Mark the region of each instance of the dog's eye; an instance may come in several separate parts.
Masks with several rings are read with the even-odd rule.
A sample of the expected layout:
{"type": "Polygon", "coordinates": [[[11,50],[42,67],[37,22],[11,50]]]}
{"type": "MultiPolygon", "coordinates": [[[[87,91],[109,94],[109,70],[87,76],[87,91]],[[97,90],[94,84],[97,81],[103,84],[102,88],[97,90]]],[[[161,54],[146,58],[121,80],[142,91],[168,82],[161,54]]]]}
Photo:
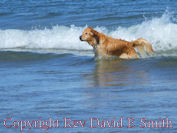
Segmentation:
{"type": "Polygon", "coordinates": [[[87,33],[86,31],[85,35],[89,34],[87,33]]]}

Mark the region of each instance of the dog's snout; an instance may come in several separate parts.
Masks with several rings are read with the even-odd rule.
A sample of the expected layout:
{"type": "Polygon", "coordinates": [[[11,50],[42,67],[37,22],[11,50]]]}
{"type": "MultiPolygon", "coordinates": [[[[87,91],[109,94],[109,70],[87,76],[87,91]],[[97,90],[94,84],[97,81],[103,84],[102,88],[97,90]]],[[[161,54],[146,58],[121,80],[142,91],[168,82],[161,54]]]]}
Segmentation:
{"type": "Polygon", "coordinates": [[[80,37],[81,42],[82,40],[83,42],[82,38],[82,34],[80,37]]]}

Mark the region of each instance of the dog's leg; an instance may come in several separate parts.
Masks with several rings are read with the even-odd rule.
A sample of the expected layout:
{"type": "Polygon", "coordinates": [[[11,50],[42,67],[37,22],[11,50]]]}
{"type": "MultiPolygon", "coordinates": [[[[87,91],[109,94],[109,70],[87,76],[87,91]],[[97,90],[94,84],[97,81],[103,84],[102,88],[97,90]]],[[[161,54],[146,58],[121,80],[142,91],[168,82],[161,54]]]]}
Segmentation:
{"type": "Polygon", "coordinates": [[[128,59],[129,58],[128,54],[124,53],[122,53],[119,57],[119,58],[124,59],[128,59]]]}

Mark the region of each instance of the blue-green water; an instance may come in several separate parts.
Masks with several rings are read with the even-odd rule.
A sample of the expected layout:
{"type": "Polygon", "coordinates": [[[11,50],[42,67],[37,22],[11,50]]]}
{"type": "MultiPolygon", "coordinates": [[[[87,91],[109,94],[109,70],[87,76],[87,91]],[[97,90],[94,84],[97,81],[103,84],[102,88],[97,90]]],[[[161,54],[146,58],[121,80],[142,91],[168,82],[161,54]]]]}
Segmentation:
{"type": "Polygon", "coordinates": [[[177,128],[177,58],[177,23],[176,19],[177,15],[177,2],[174,0],[168,0],[164,1],[158,0],[151,1],[123,0],[118,1],[114,0],[104,1],[58,0],[44,1],[40,0],[36,1],[32,0],[24,1],[19,0],[15,1],[3,0],[0,3],[0,74],[1,78],[0,83],[0,132],[33,132],[49,132],[53,133],[60,132],[84,132],[82,133],[99,132],[111,133],[124,132],[176,132],[177,128]],[[92,26],[97,30],[111,36],[128,40],[133,40],[139,37],[145,38],[152,43],[155,53],[152,57],[147,56],[141,59],[129,60],[101,60],[94,59],[94,55],[90,46],[86,43],[80,42],[79,37],[82,33],[83,29],[88,26],[92,26]],[[147,121],[161,121],[167,117],[173,123],[173,128],[148,128],[147,121]],[[105,128],[101,128],[101,122],[97,128],[98,121],[119,121],[122,117],[123,128],[111,127],[106,123],[105,128]],[[59,128],[50,128],[50,120],[54,121],[59,120],[59,128]],[[134,128],[127,128],[128,124],[128,118],[134,118],[134,128]],[[141,128],[145,124],[140,121],[142,118],[146,118],[146,128],[141,128]],[[91,124],[91,118],[95,118],[92,123],[95,128],[90,128],[91,124]],[[74,120],[83,120],[77,123],[73,125],[74,120]],[[34,121],[39,121],[36,125],[36,129],[34,121]],[[43,122],[48,120],[48,124],[43,122]],[[31,128],[29,123],[32,123],[31,128]],[[69,117],[71,121],[69,124],[69,117]]]}

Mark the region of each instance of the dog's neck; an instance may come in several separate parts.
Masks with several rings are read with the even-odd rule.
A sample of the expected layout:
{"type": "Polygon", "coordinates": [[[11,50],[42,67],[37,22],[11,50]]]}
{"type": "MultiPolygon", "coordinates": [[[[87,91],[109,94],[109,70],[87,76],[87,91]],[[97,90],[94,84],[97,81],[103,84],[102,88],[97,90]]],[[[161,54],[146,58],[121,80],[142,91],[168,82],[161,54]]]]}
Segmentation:
{"type": "Polygon", "coordinates": [[[103,52],[104,54],[103,50],[104,52],[103,45],[105,41],[105,35],[102,33],[95,32],[97,33],[93,39],[91,39],[93,40],[88,43],[93,47],[94,52],[96,56],[103,56],[103,52]]]}
{"type": "Polygon", "coordinates": [[[95,46],[99,45],[99,38],[95,38],[95,37],[87,42],[89,43],[89,44],[94,47],[95,46]]]}

